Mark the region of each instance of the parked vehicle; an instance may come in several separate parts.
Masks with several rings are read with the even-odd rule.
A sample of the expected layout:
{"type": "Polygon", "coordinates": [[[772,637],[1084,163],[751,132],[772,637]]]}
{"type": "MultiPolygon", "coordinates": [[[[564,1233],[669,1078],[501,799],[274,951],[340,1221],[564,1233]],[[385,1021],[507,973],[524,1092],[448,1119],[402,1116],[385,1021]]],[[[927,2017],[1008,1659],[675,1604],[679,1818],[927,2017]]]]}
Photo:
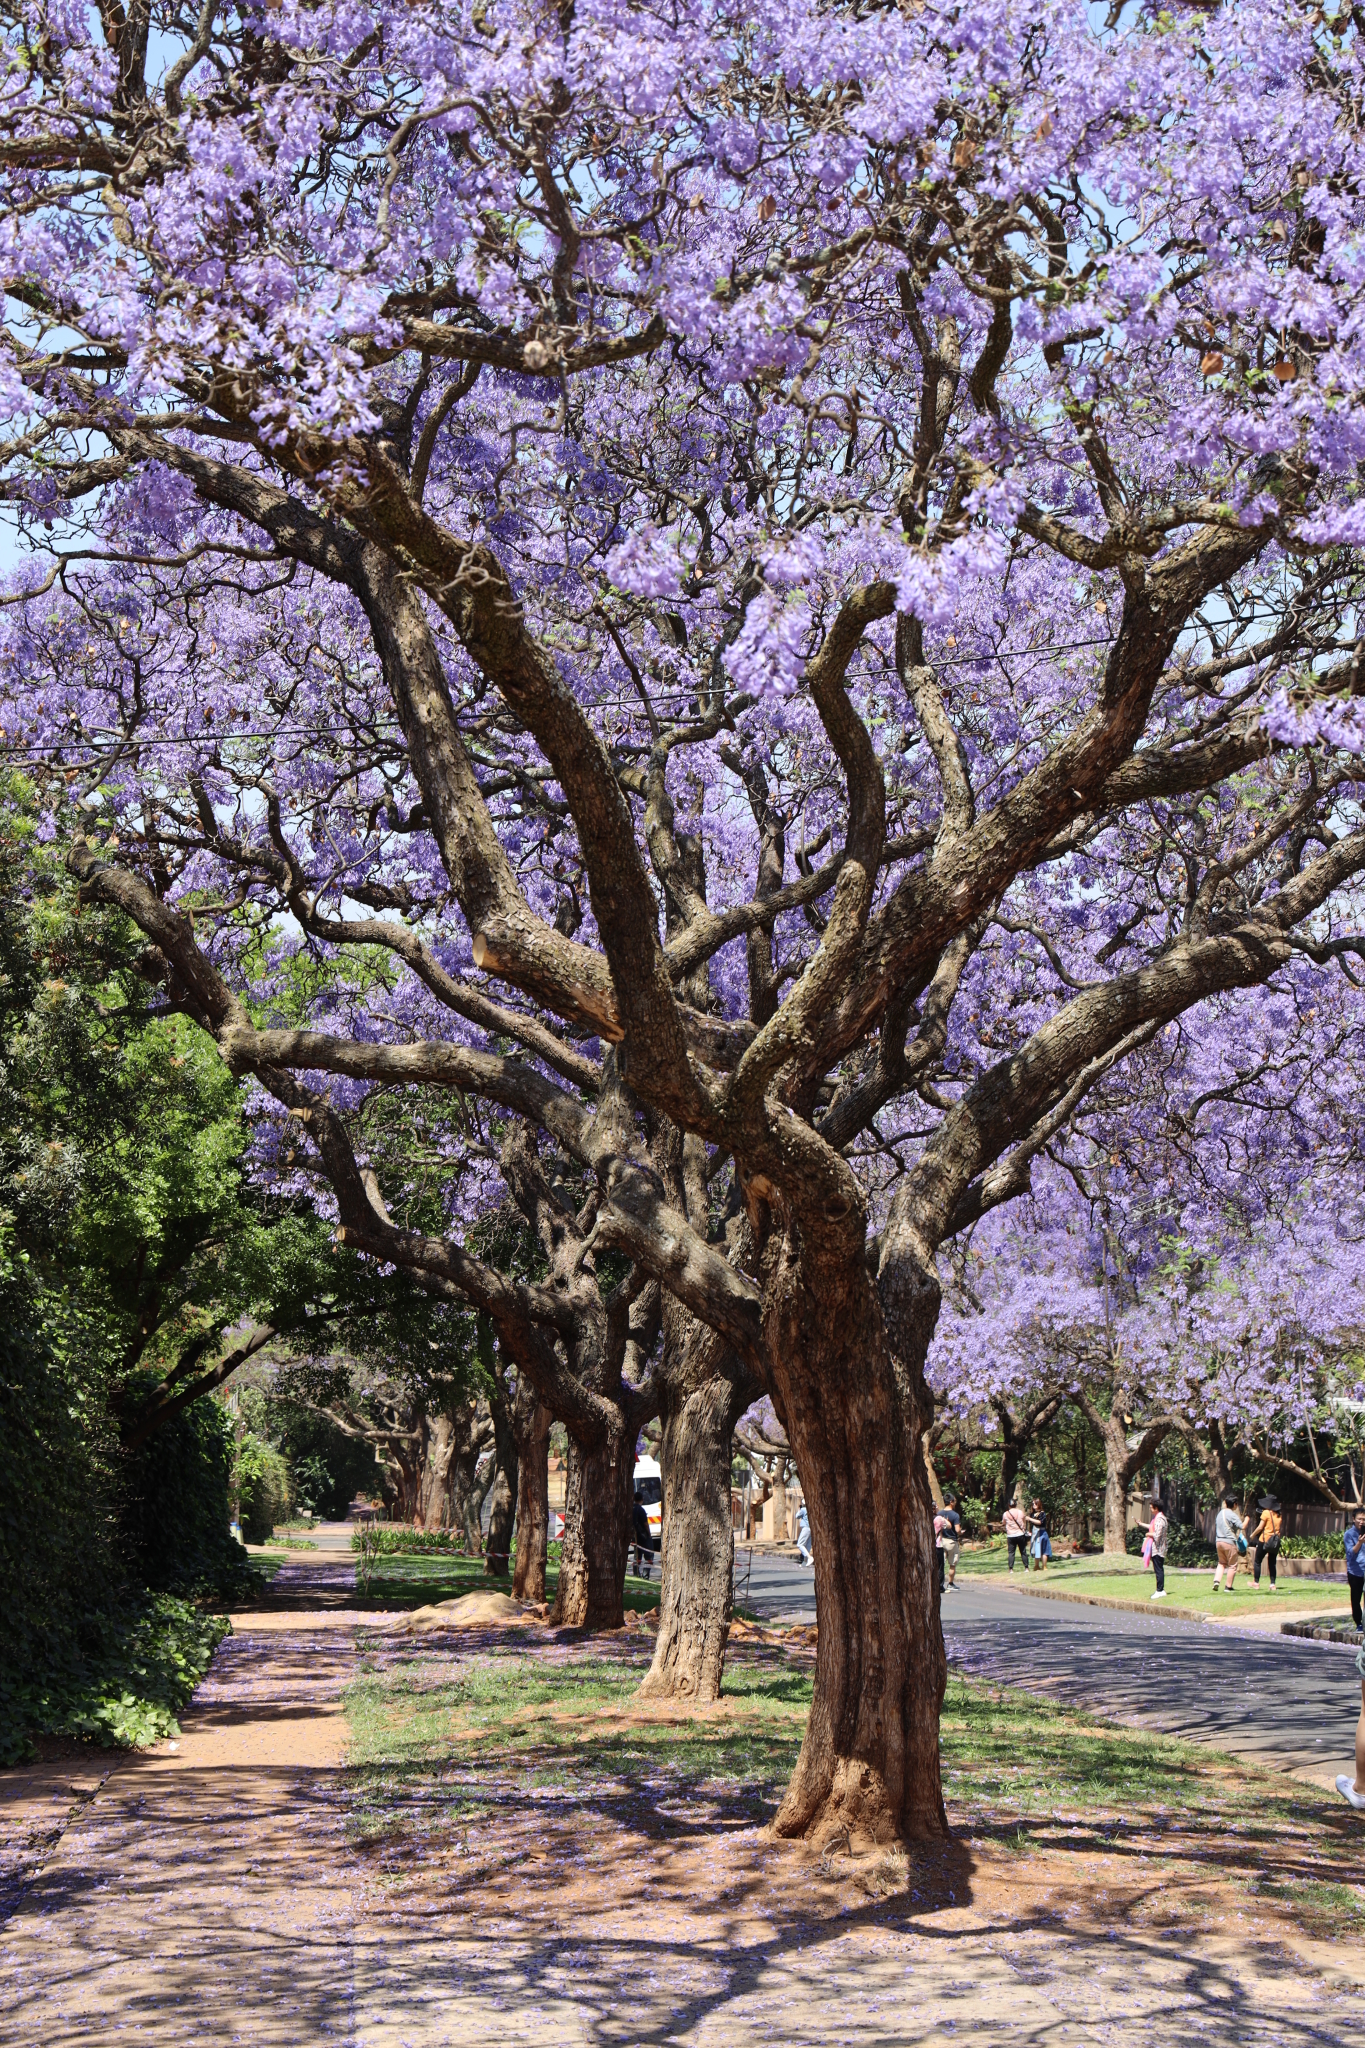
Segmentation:
{"type": "Polygon", "coordinates": [[[634,1468],[633,1486],[639,1492],[647,1513],[651,1538],[657,1543],[661,1542],[662,1519],[662,1477],[660,1464],[654,1458],[644,1457],[637,1461],[634,1468]]]}

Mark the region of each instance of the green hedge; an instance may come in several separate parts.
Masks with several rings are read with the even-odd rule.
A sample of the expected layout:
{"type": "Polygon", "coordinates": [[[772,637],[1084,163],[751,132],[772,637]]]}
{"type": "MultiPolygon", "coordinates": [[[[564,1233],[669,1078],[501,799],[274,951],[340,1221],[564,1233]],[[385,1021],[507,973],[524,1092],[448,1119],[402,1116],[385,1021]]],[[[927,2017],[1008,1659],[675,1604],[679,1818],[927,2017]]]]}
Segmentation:
{"type": "MultiPolygon", "coordinates": [[[[463,1554],[463,1541],[450,1532],[428,1532],[405,1526],[382,1525],[375,1530],[380,1554],[391,1553],[452,1555],[463,1554]]],[[[358,1527],[351,1538],[351,1548],[356,1551],[361,1550],[362,1540],[358,1527]]]]}
{"type": "Polygon", "coordinates": [[[246,1431],[237,1444],[233,1471],[243,1536],[248,1543],[263,1544],[270,1538],[276,1525],[289,1521],[292,1503],[289,1468],[280,1451],[250,1431],[246,1431]]]}
{"type": "Polygon", "coordinates": [[[233,1454],[231,1421],[217,1400],[197,1400],[156,1430],[139,1451],[123,1459],[121,1525],[123,1562],[130,1581],[156,1591],[227,1600],[245,1597],[254,1584],[247,1555],[230,1533],[230,1482],[233,1454]]]}
{"type": "Polygon", "coordinates": [[[1322,1536],[1291,1536],[1281,1540],[1280,1555],[1290,1558],[1344,1559],[1344,1533],[1338,1532],[1322,1536]]]}
{"type": "Polygon", "coordinates": [[[84,1628],[57,1642],[40,1669],[21,1680],[17,1674],[0,1676],[0,1766],[23,1762],[33,1755],[33,1734],[84,1736],[102,1747],[130,1748],[180,1734],[176,1713],[188,1702],[219,1644],[232,1630],[227,1617],[207,1615],[186,1601],[164,1593],[88,1618],[84,1628]]]}

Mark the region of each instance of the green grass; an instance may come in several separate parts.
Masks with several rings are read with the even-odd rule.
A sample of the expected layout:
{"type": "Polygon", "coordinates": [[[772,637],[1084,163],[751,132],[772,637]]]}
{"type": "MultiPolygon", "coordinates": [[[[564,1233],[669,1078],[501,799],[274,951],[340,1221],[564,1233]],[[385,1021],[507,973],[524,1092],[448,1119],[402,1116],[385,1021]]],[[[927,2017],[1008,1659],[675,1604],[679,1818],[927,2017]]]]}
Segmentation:
{"type": "MultiPolygon", "coordinates": [[[[369,1598],[410,1607],[456,1598],[472,1592],[495,1591],[510,1593],[511,1581],[508,1574],[493,1575],[486,1572],[483,1559],[452,1554],[381,1553],[370,1578],[369,1598]]],[[[626,1576],[624,1602],[628,1611],[644,1612],[659,1605],[659,1582],[626,1576]]],[[[558,1565],[552,1561],[547,1568],[547,1598],[553,1599],[558,1580],[558,1565]]]]}
{"type": "MultiPolygon", "coordinates": [[[[632,1829],[665,1841],[699,1826],[748,1826],[771,1816],[796,1762],[811,1694],[810,1672],[775,1654],[766,1662],[730,1663],[722,1703],[695,1718],[653,1717],[630,1702],[644,1666],[632,1656],[552,1657],[516,1646],[398,1655],[375,1637],[346,1699],[352,1741],[352,1837],[381,1853],[384,1882],[405,1883],[454,1840],[462,1885],[512,1871],[548,1825],[589,1830],[603,1847],[607,1868],[632,1829]]],[[[1293,1916],[1315,1932],[1365,1931],[1356,1818],[1324,1792],[1175,1738],[1117,1726],[1049,1701],[951,1677],[941,1719],[942,1783],[954,1832],[984,1852],[1116,1857],[1161,1920],[1176,1922],[1204,1915],[1210,1884],[1293,1916]]],[[[1093,1887],[1093,1865],[1077,1864],[1077,1884],[1093,1887]]]]}
{"type": "Polygon", "coordinates": [[[363,1669],[346,1695],[355,1781],[354,1832],[361,1841],[391,1838],[399,1810],[419,1806],[429,1828],[441,1813],[473,1817],[484,1809],[479,1790],[489,1774],[514,1774],[519,1787],[542,1791],[550,1787],[601,1799],[634,1798],[642,1791],[666,1792],[669,1798],[724,1798],[753,1820],[773,1811],[799,1750],[810,1693],[810,1679],[779,1661],[766,1667],[740,1666],[726,1680],[733,1711],[717,1720],[651,1720],[628,1709],[644,1671],[641,1663],[583,1656],[561,1664],[508,1648],[461,1661],[457,1677],[443,1677],[450,1659],[416,1655],[394,1667],[363,1669]]]}
{"type": "MultiPolygon", "coordinates": [[[[1264,1576],[1260,1588],[1239,1573],[1232,1590],[1213,1591],[1211,1574],[1203,1572],[1184,1574],[1167,1570],[1165,1606],[1194,1613],[1224,1616],[1241,1611],[1260,1615],[1268,1609],[1298,1615],[1306,1612],[1350,1616],[1346,1589],[1310,1579],[1282,1581],[1278,1591],[1272,1593],[1264,1576]]],[[[1135,1573],[1097,1571],[1077,1574],[1050,1571],[1042,1577],[1030,1576],[1029,1586],[1061,1591],[1069,1584],[1089,1596],[1149,1600],[1156,1586],[1152,1573],[1139,1571],[1135,1573]]]]}

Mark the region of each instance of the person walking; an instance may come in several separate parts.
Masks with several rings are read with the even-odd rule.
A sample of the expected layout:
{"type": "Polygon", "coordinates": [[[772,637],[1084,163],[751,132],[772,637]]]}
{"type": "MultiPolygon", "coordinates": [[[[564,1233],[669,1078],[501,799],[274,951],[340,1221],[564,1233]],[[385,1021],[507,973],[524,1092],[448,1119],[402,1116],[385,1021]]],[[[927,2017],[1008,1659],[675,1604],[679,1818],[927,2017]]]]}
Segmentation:
{"type": "Polygon", "coordinates": [[[1028,1524],[1032,1533],[1030,1547],[1034,1570],[1045,1571],[1047,1563],[1053,1555],[1046,1514],[1039,1499],[1034,1498],[1028,1524]]]}
{"type": "Polygon", "coordinates": [[[1028,1569],[1028,1517],[1022,1499],[1018,1497],[1005,1511],[1003,1521],[1008,1553],[1008,1571],[1014,1571],[1016,1550],[1023,1560],[1025,1573],[1028,1569]]]}
{"type": "Polygon", "coordinates": [[[946,1497],[944,1506],[935,1520],[936,1540],[939,1562],[940,1592],[954,1586],[957,1566],[961,1551],[962,1522],[958,1509],[958,1497],[951,1491],[946,1497]]]}
{"type": "Polygon", "coordinates": [[[813,1555],[811,1541],[809,1516],[806,1504],[802,1499],[797,1511],[795,1537],[799,1558],[803,1565],[813,1568],[813,1555]]]}
{"type": "Polygon", "coordinates": [[[1231,1592],[1241,1556],[1245,1554],[1246,1541],[1242,1519],[1236,1508],[1233,1495],[1227,1494],[1216,1517],[1215,1536],[1218,1563],[1214,1576],[1213,1591],[1220,1590],[1226,1572],[1226,1589],[1231,1592]]]}
{"type": "Polygon", "coordinates": [[[1281,1540],[1282,1518],[1278,1499],[1274,1495],[1263,1497],[1259,1502],[1260,1517],[1254,1530],[1248,1533],[1248,1542],[1254,1545],[1253,1571],[1254,1583],[1259,1587],[1263,1560],[1267,1561],[1270,1589],[1277,1591],[1277,1560],[1281,1540]]]}
{"type": "Polygon", "coordinates": [[[650,1530],[647,1510],[643,1500],[642,1488],[636,1487],[633,1510],[633,1534],[637,1574],[647,1580],[651,1579],[654,1544],[650,1530]]]}
{"type": "Polygon", "coordinates": [[[1345,1533],[1344,1541],[1347,1581],[1351,1604],[1353,1625],[1358,1631],[1365,1627],[1365,1621],[1362,1617],[1362,1604],[1365,1599],[1365,1509],[1357,1509],[1351,1525],[1345,1533]]]}
{"type": "Polygon", "coordinates": [[[1365,1644],[1361,1645],[1355,1661],[1357,1672],[1361,1680],[1362,1703],[1355,1736],[1355,1773],[1354,1780],[1347,1774],[1338,1775],[1335,1787],[1355,1810],[1365,1810],[1365,1644]]]}
{"type": "Polygon", "coordinates": [[[1154,1510],[1147,1534],[1151,1547],[1151,1561],[1156,1580],[1156,1589],[1150,1599],[1155,1601],[1166,1597],[1164,1580],[1169,1531],[1168,1519],[1158,1498],[1154,1498],[1153,1505],[1154,1510]]]}

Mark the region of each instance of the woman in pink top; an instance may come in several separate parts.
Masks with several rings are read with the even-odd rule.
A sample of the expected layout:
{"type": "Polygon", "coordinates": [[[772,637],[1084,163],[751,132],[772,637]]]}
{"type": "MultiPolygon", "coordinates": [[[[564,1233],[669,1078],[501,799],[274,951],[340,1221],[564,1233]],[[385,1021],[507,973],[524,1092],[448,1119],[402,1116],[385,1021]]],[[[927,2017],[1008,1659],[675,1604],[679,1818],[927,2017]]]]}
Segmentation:
{"type": "Polygon", "coordinates": [[[1154,1601],[1165,1597],[1164,1578],[1169,1530],[1168,1520],[1160,1504],[1157,1500],[1147,1534],[1151,1547],[1151,1560],[1156,1579],[1156,1590],[1151,1597],[1154,1601]]]}

